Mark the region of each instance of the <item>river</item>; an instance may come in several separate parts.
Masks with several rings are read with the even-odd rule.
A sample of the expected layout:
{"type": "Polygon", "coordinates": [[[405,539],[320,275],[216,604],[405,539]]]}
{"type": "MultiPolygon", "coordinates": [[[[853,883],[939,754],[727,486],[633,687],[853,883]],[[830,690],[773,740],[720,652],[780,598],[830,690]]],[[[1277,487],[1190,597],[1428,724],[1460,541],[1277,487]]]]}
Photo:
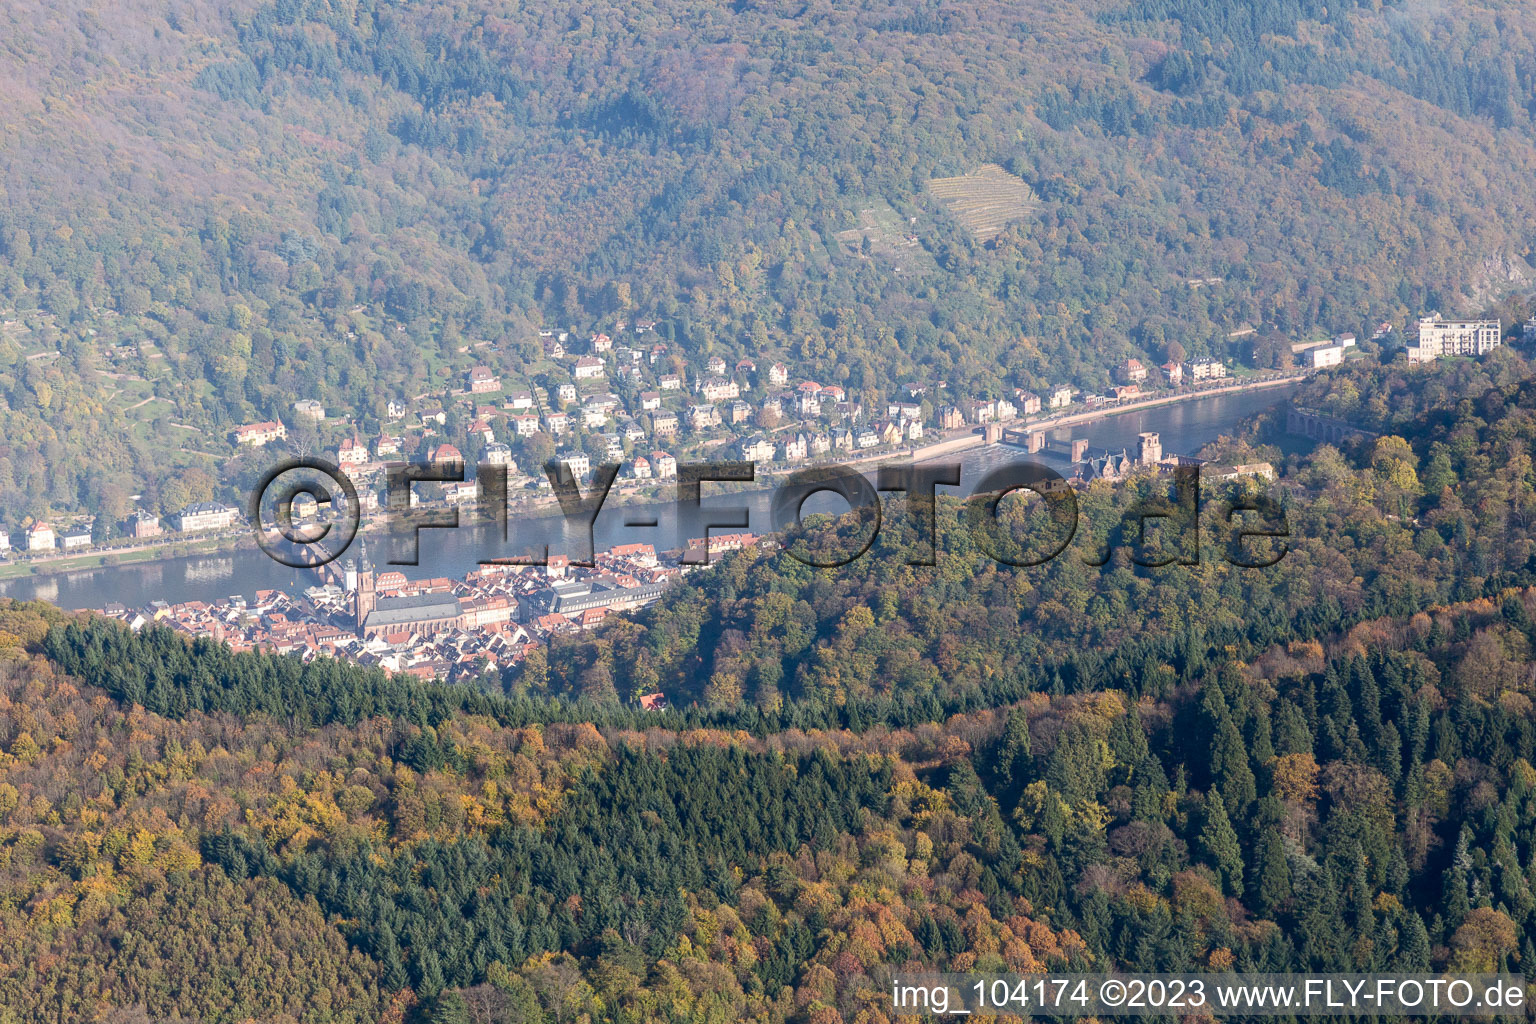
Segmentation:
{"type": "MultiPolygon", "coordinates": [[[[215,600],[237,594],[250,597],[259,589],[281,589],[296,593],[320,581],[316,571],[286,568],[261,553],[252,542],[249,547],[221,554],[193,556],[0,581],[0,597],[46,600],[68,609],[101,608],[113,602],[135,607],[159,598],[172,603],[215,600]]],[[[1292,386],[1206,397],[1175,404],[1108,415],[1094,422],[1050,430],[1052,438],[1086,438],[1094,447],[1135,451],[1138,432],[1157,431],[1166,454],[1190,454],[1231,430],[1244,419],[1289,398],[1292,386]]],[[[368,555],[380,570],[396,569],[410,578],[461,577],[483,559],[511,554],[529,544],[550,543],[553,551],[577,538],[560,516],[529,516],[511,522],[512,543],[503,544],[494,526],[465,527],[455,530],[422,530],[417,565],[383,564],[407,556],[408,549],[378,534],[368,536],[368,555]]],[[[674,509],[668,504],[603,508],[594,529],[597,549],[633,542],[653,543],[660,550],[683,546],[674,509]],[[626,522],[653,514],[657,526],[637,529],[626,522]]],[[[961,487],[944,490],[963,495],[985,470],[1014,459],[1035,458],[1068,475],[1067,459],[1043,453],[1031,457],[1017,448],[985,444],[960,453],[963,470],[961,487]]],[[[751,532],[768,532],[770,490],[705,497],[705,507],[749,507],[751,532]]],[[[840,499],[820,495],[807,503],[804,512],[834,511],[843,506],[840,499]]]]}

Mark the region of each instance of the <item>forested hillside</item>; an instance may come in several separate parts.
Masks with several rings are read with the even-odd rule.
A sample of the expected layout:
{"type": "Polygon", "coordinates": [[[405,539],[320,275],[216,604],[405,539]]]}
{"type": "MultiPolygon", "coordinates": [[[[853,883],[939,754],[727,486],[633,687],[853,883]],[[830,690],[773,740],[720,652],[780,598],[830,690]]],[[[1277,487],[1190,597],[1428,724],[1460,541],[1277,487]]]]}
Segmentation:
{"type": "Polygon", "coordinates": [[[388,400],[445,388],[480,360],[515,380],[539,361],[538,326],[587,328],[656,317],[684,353],[775,358],[871,399],[902,378],[943,379],[977,393],[1060,380],[1102,387],[1108,366],[1134,352],[1161,360],[1170,341],[1188,352],[1271,366],[1288,359],[1287,337],[1361,327],[1426,311],[1488,308],[1529,276],[1536,17],[1527,4],[1457,1],[1442,4],[1097,0],[1092,2],[628,4],[623,9],[336,0],[213,4],[31,0],[0,11],[0,184],[0,307],[10,307],[0,345],[0,512],[15,518],[77,508],[122,510],[130,493],[162,507],[212,494],[220,471],[196,455],[197,437],[284,413],[296,397],[315,398],[373,430],[388,400]],[[946,205],[957,187],[985,203],[989,187],[952,181],[992,163],[1013,176],[1016,214],[979,222],[946,205]]]}
{"type": "MultiPolygon", "coordinates": [[[[912,538],[892,514],[868,554],[834,570],[813,569],[784,550],[735,555],[631,618],[612,621],[586,636],[558,640],[509,683],[520,690],[577,693],[599,700],[661,688],[682,701],[729,709],[743,701],[771,715],[786,706],[802,717],[813,706],[836,721],[858,716],[904,721],[945,708],[956,712],[1026,688],[1061,691],[1127,685],[1163,694],[1183,672],[1203,670],[1205,646],[1246,650],[1289,639],[1313,639],[1348,622],[1411,612],[1436,602],[1468,599],[1507,583],[1535,580],[1536,396],[1531,364],[1509,349],[1486,362],[1450,361],[1415,373],[1363,364],[1310,381],[1297,399],[1382,432],[1382,437],[1297,453],[1283,429],[1283,410],[1204,451],[1212,466],[1271,461],[1283,475],[1273,485],[1204,485],[1198,519],[1168,503],[1176,494],[1168,476],[1096,483],[1077,492],[1078,529],[1069,547],[1043,565],[1015,569],[980,548],[960,501],[940,498],[936,566],[908,566],[912,538]],[[1285,528],[1284,557],[1267,568],[1244,568],[1280,553],[1234,535],[1269,524],[1285,528]],[[1229,519],[1229,509],[1256,489],[1278,506],[1262,517],[1229,519]],[[1141,513],[1172,511],[1153,541],[1138,543],[1141,513]]],[[[1043,516],[1014,524],[1042,552],[1059,539],[1043,516]]],[[[835,535],[848,524],[811,525],[812,534],[835,535]]]]}
{"type": "MultiPolygon", "coordinates": [[[[1273,647],[1247,663],[1219,655],[1161,695],[1133,688],[1029,697],[919,725],[768,734],[672,729],[664,718],[642,732],[536,724],[513,730],[457,713],[430,727],[387,717],[308,730],[221,710],[152,714],[66,682],[43,660],[14,654],[3,685],[7,720],[0,800],[7,900],[0,921],[9,955],[0,981],[8,1020],[72,1020],[109,1006],[238,1021],[267,984],[279,987],[295,1020],[679,1020],[701,1016],[770,1021],[888,1021],[884,979],[925,966],[956,969],[1508,970],[1536,955],[1528,931],[1536,904],[1536,728],[1529,699],[1533,593],[1517,591],[1273,647]]],[[[99,675],[98,644],[150,665],[152,642],[100,621],[50,632],[47,649],[84,680],[99,675]]]]}

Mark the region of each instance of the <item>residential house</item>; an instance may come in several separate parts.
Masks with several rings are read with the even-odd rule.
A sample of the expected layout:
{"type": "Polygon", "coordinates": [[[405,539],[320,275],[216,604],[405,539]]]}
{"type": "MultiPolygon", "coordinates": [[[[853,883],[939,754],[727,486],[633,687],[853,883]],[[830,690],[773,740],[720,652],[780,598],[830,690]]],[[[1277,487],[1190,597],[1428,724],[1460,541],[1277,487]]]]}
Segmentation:
{"type": "Polygon", "coordinates": [[[807,382],[800,385],[796,393],[796,408],[800,415],[809,417],[821,415],[822,405],[819,385],[812,382],[807,382]]]}
{"type": "Polygon", "coordinates": [[[1042,401],[1039,395],[1031,391],[1023,389],[1015,389],[1015,400],[1022,415],[1029,416],[1038,414],[1042,408],[1042,401]]]}
{"type": "Polygon", "coordinates": [[[578,380],[589,379],[595,379],[605,376],[605,361],[601,358],[593,356],[586,356],[577,358],[572,375],[578,380]]]}
{"type": "Polygon", "coordinates": [[[740,446],[742,457],[746,460],[754,462],[767,462],[773,460],[775,449],[774,444],[763,435],[759,434],[742,441],[740,446]]]}
{"type": "Polygon", "coordinates": [[[735,425],[748,421],[752,416],[752,406],[748,403],[739,399],[731,402],[727,408],[727,420],[730,424],[735,425]]]}
{"type": "Polygon", "coordinates": [[[803,432],[786,440],[784,444],[783,459],[790,462],[803,460],[809,457],[809,440],[803,432]]]}
{"type": "Polygon", "coordinates": [[[501,387],[500,378],[486,366],[476,366],[469,371],[467,383],[468,389],[472,394],[478,394],[499,391],[501,387]]]}
{"type": "Polygon", "coordinates": [[[740,393],[739,385],[733,380],[718,377],[706,379],[699,384],[699,393],[706,402],[720,402],[737,398],[740,393]]]}
{"type": "Polygon", "coordinates": [[[1165,382],[1170,386],[1179,386],[1182,382],[1184,372],[1182,365],[1176,362],[1170,361],[1162,365],[1161,370],[1165,382]]]}
{"type": "Polygon", "coordinates": [[[286,438],[286,427],[279,421],[265,421],[257,423],[248,424],[237,428],[234,433],[234,440],[237,445],[260,447],[277,440],[286,438]]]}
{"type": "Polygon", "coordinates": [[[511,448],[507,445],[499,442],[487,445],[482,454],[481,460],[483,464],[509,467],[509,474],[515,467],[512,455],[511,448]]]}
{"type": "Polygon", "coordinates": [[[1067,408],[1073,403],[1074,391],[1070,386],[1062,385],[1053,389],[1050,396],[1049,407],[1052,410],[1067,408]]]}
{"type": "Polygon", "coordinates": [[[570,430],[569,418],[565,413],[557,412],[544,414],[543,421],[544,430],[553,436],[562,436],[570,430]]]}
{"type": "Polygon", "coordinates": [[[659,411],[651,414],[650,420],[652,434],[659,439],[672,437],[677,434],[679,427],[679,418],[675,413],[668,411],[659,411]]]}
{"type": "Polygon", "coordinates": [[[719,412],[716,406],[712,404],[696,404],[689,407],[688,414],[689,426],[696,431],[703,430],[720,424],[721,420],[719,412]]]}
{"type": "Polygon", "coordinates": [[[581,452],[572,452],[558,456],[558,461],[569,469],[572,475],[578,478],[586,476],[590,471],[590,461],[587,455],[581,452]]]}
{"type": "Polygon", "coordinates": [[[659,450],[651,452],[650,458],[657,479],[664,479],[675,478],[677,474],[677,464],[675,458],[665,451],[659,450]]]}
{"type": "Polygon", "coordinates": [[[444,443],[431,448],[428,455],[428,461],[435,465],[440,465],[455,462],[463,463],[464,458],[460,450],[450,444],[444,443]]]}
{"type": "Polygon", "coordinates": [[[449,505],[471,504],[479,500],[480,492],[478,480],[450,482],[444,485],[444,499],[449,505]]]}
{"type": "Polygon", "coordinates": [[[1112,388],[1115,399],[1121,401],[1132,400],[1140,397],[1142,393],[1141,388],[1139,384],[1131,383],[1132,384],[1117,385],[1112,388]]]}
{"type": "Polygon", "coordinates": [[[561,405],[575,402],[578,398],[578,391],[575,385],[570,382],[565,382],[558,385],[556,391],[556,398],[561,405]]]}
{"type": "Polygon", "coordinates": [[[401,437],[383,434],[375,440],[374,449],[376,459],[382,461],[389,457],[400,455],[403,451],[403,443],[401,437]]]}
{"type": "Polygon", "coordinates": [[[363,465],[369,462],[368,448],[365,441],[357,437],[350,437],[343,440],[338,448],[337,457],[338,464],[343,467],[354,467],[363,465]]]}
{"type": "Polygon", "coordinates": [[[661,396],[659,392],[655,391],[646,391],[640,393],[640,408],[642,412],[647,411],[653,411],[661,408],[661,396]]]}
{"type": "Polygon", "coordinates": [[[937,412],[937,421],[940,429],[945,430],[957,429],[964,425],[965,419],[963,412],[957,407],[950,405],[946,405],[937,412]]]}
{"type": "Polygon", "coordinates": [[[718,376],[723,375],[726,371],[726,363],[724,359],[718,356],[712,356],[706,362],[706,372],[712,376],[718,376]]]}
{"type": "Polygon", "coordinates": [[[611,351],[613,347],[613,342],[610,336],[604,333],[599,333],[591,336],[589,340],[590,351],[595,354],[601,354],[611,351]]]}
{"type": "Polygon", "coordinates": [[[529,412],[509,416],[507,421],[516,437],[526,437],[539,432],[540,428],[540,420],[536,414],[529,412]]]}
{"type": "Polygon", "coordinates": [[[504,406],[508,410],[519,412],[530,410],[534,407],[534,400],[531,392],[524,390],[516,390],[511,392],[504,406]]]}
{"type": "Polygon", "coordinates": [[[74,527],[62,533],[62,548],[66,550],[89,547],[92,542],[92,533],[90,529],[81,527],[74,527]]]}
{"type": "Polygon", "coordinates": [[[292,410],[297,417],[317,423],[325,420],[326,412],[322,403],[313,399],[303,399],[293,403],[292,410]]]}
{"type": "Polygon", "coordinates": [[[659,386],[662,391],[675,390],[680,390],[683,384],[681,376],[676,373],[666,373],[659,376],[658,381],[659,386]]]}
{"type": "Polygon", "coordinates": [[[420,412],[419,417],[422,426],[429,429],[446,424],[446,412],[439,407],[431,407],[420,412]]]}
{"type": "Polygon", "coordinates": [[[1117,375],[1123,383],[1137,383],[1146,379],[1148,375],[1146,367],[1137,358],[1129,358],[1119,364],[1116,369],[1117,375]]]}
{"type": "Polygon", "coordinates": [[[162,531],[160,518],[138,509],[128,517],[123,527],[128,536],[134,539],[147,539],[159,536],[162,531]]]}
{"type": "Polygon", "coordinates": [[[769,384],[772,386],[781,386],[787,383],[789,379],[789,372],[787,367],[782,362],[776,362],[770,366],[768,373],[769,384]]]}
{"type": "Polygon", "coordinates": [[[27,551],[48,551],[55,549],[56,539],[55,533],[51,526],[43,522],[36,522],[27,530],[27,551]]]}
{"type": "Polygon", "coordinates": [[[631,471],[634,478],[640,480],[647,480],[651,478],[652,474],[651,465],[650,461],[642,456],[638,456],[631,462],[631,471]]]}

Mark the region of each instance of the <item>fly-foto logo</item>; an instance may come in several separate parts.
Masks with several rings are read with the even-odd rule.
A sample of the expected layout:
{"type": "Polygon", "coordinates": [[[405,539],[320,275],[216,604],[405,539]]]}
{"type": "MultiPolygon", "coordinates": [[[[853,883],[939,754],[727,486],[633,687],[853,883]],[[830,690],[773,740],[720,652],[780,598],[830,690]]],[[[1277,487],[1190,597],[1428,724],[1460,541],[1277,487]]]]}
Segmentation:
{"type": "MultiPolygon", "coordinates": [[[[1202,520],[1211,518],[1202,497],[1199,466],[1179,466],[1173,470],[1171,493],[1140,498],[1121,511],[1107,529],[1081,531],[1077,490],[1055,470],[1034,461],[1007,462],[985,474],[964,499],[960,518],[977,549],[999,562],[1019,567],[1038,566],[1061,556],[1078,540],[1084,565],[1104,566],[1118,549],[1126,550],[1132,563],[1145,567],[1199,564],[1202,520]],[[1027,518],[1010,509],[1009,498],[1023,498],[1035,507],[1027,518]]],[[[836,494],[849,506],[835,535],[811,542],[801,535],[785,546],[786,553],[809,566],[834,569],[866,555],[880,533],[885,518],[883,493],[904,493],[907,565],[934,565],[937,561],[938,487],[959,487],[962,467],[953,463],[881,465],[873,477],[851,465],[814,466],[791,473],[773,489],[770,505],[771,530],[784,533],[800,526],[807,501],[816,494],[836,494]]],[[[259,545],[274,559],[295,567],[325,565],[345,552],[358,533],[362,507],[354,483],[334,464],[316,459],[292,459],[273,468],[262,479],[251,499],[251,519],[259,545]],[[329,521],[295,519],[300,501],[330,508],[329,521]]],[[[749,484],[756,480],[753,462],[726,461],[678,464],[674,505],[680,536],[701,543],[687,545],[684,564],[708,561],[710,530],[742,530],[750,527],[750,508],[704,506],[704,484],[749,484]]],[[[1261,569],[1275,564],[1288,552],[1289,525],[1284,505],[1266,492],[1245,492],[1217,503],[1214,527],[1226,534],[1222,559],[1235,566],[1261,569]]],[[[390,564],[417,565],[421,529],[458,529],[460,508],[417,508],[414,485],[465,483],[466,464],[455,460],[430,463],[396,463],[386,467],[386,511],[408,537],[409,555],[390,559],[390,564]]],[[[567,462],[552,459],[544,468],[573,543],[565,557],[575,565],[593,565],[595,524],[623,464],[596,465],[584,490],[567,462]]],[[[499,525],[503,542],[512,541],[507,466],[483,463],[476,470],[477,510],[484,519],[499,525]]],[[[516,555],[486,557],[481,564],[547,565],[550,555],[547,544],[516,555]]],[[[659,526],[660,517],[637,515],[624,524],[633,530],[659,526]]]]}

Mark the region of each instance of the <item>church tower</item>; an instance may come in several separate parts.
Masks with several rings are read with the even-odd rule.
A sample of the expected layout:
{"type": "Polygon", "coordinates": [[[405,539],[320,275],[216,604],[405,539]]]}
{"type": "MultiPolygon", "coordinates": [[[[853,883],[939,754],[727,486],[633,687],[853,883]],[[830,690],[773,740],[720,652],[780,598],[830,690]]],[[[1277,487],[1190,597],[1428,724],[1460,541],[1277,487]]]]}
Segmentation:
{"type": "Polygon", "coordinates": [[[357,580],[357,587],[354,595],[356,628],[361,635],[368,616],[376,606],[376,581],[374,569],[363,554],[357,580]]]}

